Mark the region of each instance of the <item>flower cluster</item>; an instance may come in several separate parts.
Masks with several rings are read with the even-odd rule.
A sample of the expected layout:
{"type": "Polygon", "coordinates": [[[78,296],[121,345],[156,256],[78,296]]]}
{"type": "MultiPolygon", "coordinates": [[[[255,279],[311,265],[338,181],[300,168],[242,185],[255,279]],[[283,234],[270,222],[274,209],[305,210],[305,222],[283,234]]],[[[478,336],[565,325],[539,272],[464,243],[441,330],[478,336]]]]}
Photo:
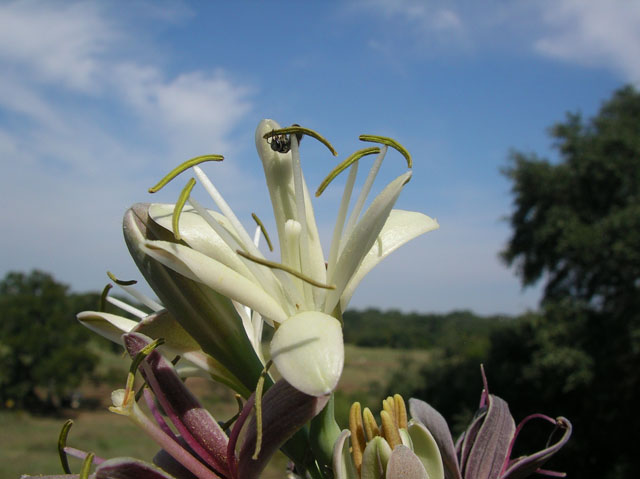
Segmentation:
{"type": "Polygon", "coordinates": [[[280,448],[293,462],[287,477],[322,479],[408,478],[429,479],[515,478],[542,471],[539,466],[567,441],[571,428],[565,418],[554,422],[566,432],[559,442],[525,459],[508,459],[517,430],[503,400],[483,391],[480,411],[455,448],[444,419],[425,402],[410,400],[411,420],[400,395],[385,399],[379,425],[369,409],[353,404],[348,429],[341,431],[334,418],[332,394],[342,374],[344,357],[341,316],[362,278],[385,257],[411,239],[438,228],[437,221],[421,213],[394,209],[398,196],[411,177],[412,156],[394,139],[364,134],[359,139],[376,145],[356,151],[333,169],[315,193],[318,197],[340,173],[349,170],[327,258],[323,254],[310,194],[302,173],[299,145],[304,137],[317,139],[336,155],[330,143],[315,131],[296,125],[284,129],[271,119],[260,122],[255,137],[273,208],[280,259],[275,261],[259,247],[263,236],[271,252],[275,248],[263,223],[255,214],[256,232],[250,234],[201,167],[204,162],[223,160],[219,155],[199,156],[180,165],[149,190],[153,194],[188,170],[193,174],[175,204],[136,204],[124,214],[124,236],[132,258],[160,301],[146,297],[133,288],[132,282],[111,279],[147,309],[133,307],[104,293],[103,299],[137,317],[138,321],[101,311],[86,311],[77,316],[83,325],[124,346],[133,361],[125,388],[113,392],[111,411],[129,418],[161,447],[151,463],[129,458],[104,459],[66,445],[68,427],[64,427],[59,446],[66,477],[177,479],[257,479],[272,455],[280,448]],[[225,424],[218,423],[189,390],[183,379],[191,374],[205,375],[237,392],[239,413],[225,424]],[[371,201],[367,199],[389,148],[396,151],[408,169],[385,186],[371,201]],[[372,154],[376,157],[356,199],[352,201],[360,160],[372,154]],[[197,183],[209,194],[216,209],[205,208],[190,193],[197,183]],[[76,456],[84,460],[81,472],[72,475],[66,456],[76,456]],[[263,350],[263,328],[275,329],[268,349],[263,350]],[[145,382],[137,392],[134,388],[134,378],[139,374],[145,382]],[[180,356],[178,365],[166,358],[180,356]]]}

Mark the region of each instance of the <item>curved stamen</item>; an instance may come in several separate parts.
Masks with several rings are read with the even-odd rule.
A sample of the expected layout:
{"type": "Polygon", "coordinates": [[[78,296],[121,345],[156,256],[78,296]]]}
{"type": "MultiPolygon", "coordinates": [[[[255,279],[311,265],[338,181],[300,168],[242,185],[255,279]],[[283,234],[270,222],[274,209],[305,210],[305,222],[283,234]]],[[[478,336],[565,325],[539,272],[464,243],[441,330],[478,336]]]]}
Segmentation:
{"type": "Polygon", "coordinates": [[[277,136],[295,134],[301,134],[306,135],[312,137],[316,139],[326,146],[331,152],[333,156],[337,156],[337,152],[328,140],[327,140],[318,133],[310,129],[295,125],[294,126],[273,130],[269,132],[264,134],[263,137],[265,139],[271,138],[277,136]]]}
{"type": "Polygon", "coordinates": [[[364,207],[365,202],[370,192],[376,177],[380,169],[388,148],[385,144],[381,149],[369,172],[354,206],[351,212],[343,233],[340,245],[340,252],[346,240],[351,234],[357,222],[364,207]]]}
{"type": "Polygon", "coordinates": [[[252,213],[252,217],[256,223],[259,227],[267,243],[268,247],[270,251],[273,251],[273,246],[269,236],[264,225],[257,215],[254,213],[252,213]]]}
{"type": "Polygon", "coordinates": [[[397,141],[390,138],[381,136],[373,135],[360,135],[359,138],[362,141],[373,142],[378,143],[389,146],[395,149],[403,155],[406,159],[408,168],[412,168],[412,159],[410,153],[399,143],[397,141]]]}
{"type": "Polygon", "coordinates": [[[99,307],[98,311],[103,312],[105,311],[107,299],[108,294],[113,285],[109,283],[104,288],[101,294],[100,298],[99,307]]]}
{"type": "Polygon", "coordinates": [[[109,271],[107,271],[107,274],[110,279],[115,283],[120,286],[131,286],[137,284],[137,280],[120,280],[114,275],[109,271]]]}
{"type": "Polygon", "coordinates": [[[66,443],[68,436],[69,431],[74,422],[69,418],[64,424],[60,432],[58,440],[58,451],[63,470],[67,474],[71,474],[67,456],[65,452],[66,443]]]}
{"type": "Polygon", "coordinates": [[[157,192],[177,176],[184,171],[201,163],[209,161],[221,161],[225,158],[221,155],[202,155],[204,156],[199,156],[186,161],[172,170],[154,186],[148,189],[149,193],[153,193],[157,192]]]}
{"type": "MultiPolygon", "coordinates": [[[[162,305],[132,287],[137,284],[137,280],[132,280],[126,281],[120,280],[107,270],[107,274],[110,279],[124,291],[140,303],[146,306],[153,311],[157,312],[165,308],[162,305]]],[[[106,299],[113,304],[110,297],[106,299]]]]}
{"type": "Polygon", "coordinates": [[[123,404],[127,404],[134,385],[135,375],[142,361],[158,347],[165,343],[164,338],[158,338],[145,346],[137,353],[132,362],[127,377],[123,404]]]}
{"type": "Polygon", "coordinates": [[[181,241],[181,237],[179,231],[179,219],[183,209],[186,203],[189,198],[191,192],[196,183],[195,178],[190,178],[190,179],[185,186],[181,192],[178,200],[175,205],[172,217],[172,225],[174,236],[177,241],[181,241]]]}
{"type": "Polygon", "coordinates": [[[371,147],[356,151],[332,170],[326,178],[322,181],[314,196],[319,197],[331,182],[344,170],[363,157],[368,155],[380,153],[380,148],[376,147],[371,147]]]}
{"type": "Polygon", "coordinates": [[[256,387],[254,404],[255,412],[257,433],[256,436],[256,443],[254,453],[252,457],[253,460],[257,460],[262,446],[263,425],[262,420],[262,398],[265,379],[269,369],[273,363],[272,360],[269,360],[262,371],[256,387]]]}
{"type": "Polygon", "coordinates": [[[93,463],[93,460],[95,455],[93,452],[89,452],[83,462],[79,476],[79,479],[88,479],[91,467],[93,463]]]}
{"type": "Polygon", "coordinates": [[[284,271],[300,279],[313,286],[325,289],[335,289],[336,285],[328,285],[318,282],[291,268],[285,265],[253,256],[241,250],[237,250],[236,253],[241,256],[249,260],[267,267],[284,271]]]}

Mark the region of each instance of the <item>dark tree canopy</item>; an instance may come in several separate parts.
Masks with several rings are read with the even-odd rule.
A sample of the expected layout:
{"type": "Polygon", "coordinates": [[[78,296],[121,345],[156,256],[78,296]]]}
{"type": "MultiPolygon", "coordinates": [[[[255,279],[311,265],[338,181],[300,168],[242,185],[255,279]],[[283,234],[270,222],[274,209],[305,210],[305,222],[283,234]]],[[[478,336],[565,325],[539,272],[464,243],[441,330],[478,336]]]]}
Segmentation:
{"type": "Polygon", "coordinates": [[[71,389],[79,384],[85,375],[92,371],[97,359],[87,348],[89,333],[74,319],[79,306],[86,302],[86,296],[69,295],[67,286],[57,282],[49,274],[34,270],[29,274],[10,272],[0,283],[0,384],[0,407],[11,405],[33,409],[54,406],[69,393],[71,389]]]}
{"type": "Polygon", "coordinates": [[[515,408],[527,404],[527,398],[534,398],[548,408],[562,406],[566,411],[557,411],[571,417],[576,427],[568,463],[575,477],[640,477],[640,463],[637,459],[636,434],[640,427],[640,414],[637,407],[640,388],[640,93],[630,86],[619,90],[604,104],[596,117],[585,122],[580,115],[572,114],[550,130],[559,154],[559,161],[551,162],[535,155],[515,152],[505,173],[512,182],[514,208],[510,218],[512,235],[502,255],[509,265],[515,265],[524,286],[545,280],[543,311],[538,319],[526,323],[511,336],[494,337],[489,361],[494,371],[504,377],[510,375],[522,385],[513,391],[515,408]],[[509,347],[529,351],[516,361],[508,353],[509,347]]]}
{"type": "Polygon", "coordinates": [[[613,307],[621,301],[628,302],[638,295],[640,284],[640,93],[630,86],[616,92],[595,118],[585,122],[579,114],[569,114],[565,122],[556,125],[550,130],[560,157],[558,162],[550,162],[535,155],[518,152],[512,153],[512,162],[505,172],[512,182],[514,208],[510,221],[513,233],[502,256],[509,265],[515,265],[524,285],[531,285],[542,278],[546,280],[545,299],[571,297],[585,302],[599,309],[613,307]]]}

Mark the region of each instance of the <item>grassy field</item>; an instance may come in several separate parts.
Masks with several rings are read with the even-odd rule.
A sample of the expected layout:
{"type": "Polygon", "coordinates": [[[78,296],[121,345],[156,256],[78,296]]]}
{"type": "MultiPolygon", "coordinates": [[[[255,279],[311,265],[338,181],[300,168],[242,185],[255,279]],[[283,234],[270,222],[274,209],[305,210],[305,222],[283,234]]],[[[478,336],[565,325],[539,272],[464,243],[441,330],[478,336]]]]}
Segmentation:
{"type": "MultiPolygon", "coordinates": [[[[157,452],[158,447],[125,418],[106,411],[110,389],[122,387],[122,383],[113,385],[87,385],[83,391],[86,398],[103,398],[103,405],[93,411],[70,411],[66,416],[58,418],[39,417],[19,412],[0,411],[0,478],[18,478],[22,474],[58,474],[62,472],[57,453],[57,438],[62,425],[69,415],[75,421],[69,436],[69,445],[94,452],[102,457],[130,456],[148,460],[157,452]]],[[[409,375],[428,359],[428,352],[362,348],[347,345],[345,369],[336,396],[337,418],[343,427],[350,402],[358,400],[376,412],[379,408],[389,375],[402,367],[409,375]]],[[[218,385],[201,380],[190,380],[190,386],[218,419],[223,420],[231,416],[236,410],[233,395],[218,385]]],[[[120,365],[123,384],[128,364],[125,359],[113,355],[103,363],[108,369],[108,377],[118,378],[120,365]]],[[[263,475],[264,479],[282,478],[286,460],[283,456],[277,456],[263,475]]],[[[70,458],[71,469],[77,470],[81,462],[70,458]]]]}

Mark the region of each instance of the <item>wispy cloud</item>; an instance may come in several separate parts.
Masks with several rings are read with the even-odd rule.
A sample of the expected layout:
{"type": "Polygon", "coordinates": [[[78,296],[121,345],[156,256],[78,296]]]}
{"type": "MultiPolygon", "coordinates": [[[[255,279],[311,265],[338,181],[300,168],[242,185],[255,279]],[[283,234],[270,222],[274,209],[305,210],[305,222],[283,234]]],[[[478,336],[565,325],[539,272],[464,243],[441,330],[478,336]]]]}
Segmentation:
{"type": "MultiPolygon", "coordinates": [[[[189,155],[217,152],[231,144],[230,138],[238,124],[252,108],[252,89],[232,78],[231,73],[213,65],[190,71],[171,72],[172,58],[158,58],[160,50],[147,44],[153,55],[142,55],[139,48],[128,48],[136,43],[136,31],[126,24],[127,19],[104,4],[91,2],[51,2],[26,0],[0,4],[0,61],[3,73],[0,77],[0,159],[3,169],[0,179],[0,191],[17,205],[0,212],[0,221],[6,228],[0,242],[0,263],[3,269],[45,268],[58,274],[65,280],[95,276],[96,270],[83,274],[77,271],[79,265],[92,263],[92,255],[97,249],[112,268],[127,262],[120,240],[119,225],[124,206],[141,198],[146,187],[166,170],[189,155]],[[146,57],[156,58],[160,63],[150,63],[146,57]]],[[[221,175],[235,175],[232,165],[223,165],[221,175]]],[[[163,21],[151,8],[152,21],[163,21]]],[[[108,265],[96,264],[94,268],[105,269],[108,265]]],[[[94,282],[83,287],[96,287],[94,282]]]]}
{"type": "Polygon", "coordinates": [[[549,31],[536,40],[535,45],[536,51],[543,55],[595,67],[603,66],[614,70],[620,74],[628,81],[640,84],[640,3],[626,0],[605,0],[593,1],[571,0],[547,2],[542,14],[542,20],[549,31]]]}
{"type": "Polygon", "coordinates": [[[97,4],[83,3],[68,4],[27,1],[4,3],[0,8],[0,23],[4,26],[0,30],[0,58],[25,69],[30,79],[44,83],[55,83],[62,87],[91,91],[99,84],[100,74],[103,70],[102,59],[117,39],[117,31],[108,24],[100,14],[97,4]]]}
{"type": "MultiPolygon", "coordinates": [[[[473,2],[432,0],[356,0],[351,6],[360,13],[374,14],[386,21],[400,23],[403,27],[395,30],[397,34],[394,45],[395,52],[410,45],[407,35],[420,44],[416,51],[434,51],[449,54],[465,51],[488,52],[526,46],[535,54],[581,65],[612,70],[626,81],[640,83],[640,3],[627,0],[544,0],[533,2],[518,0],[507,2],[491,0],[474,4],[473,2]]],[[[369,41],[370,46],[379,50],[390,47],[378,39],[369,41]]]]}

